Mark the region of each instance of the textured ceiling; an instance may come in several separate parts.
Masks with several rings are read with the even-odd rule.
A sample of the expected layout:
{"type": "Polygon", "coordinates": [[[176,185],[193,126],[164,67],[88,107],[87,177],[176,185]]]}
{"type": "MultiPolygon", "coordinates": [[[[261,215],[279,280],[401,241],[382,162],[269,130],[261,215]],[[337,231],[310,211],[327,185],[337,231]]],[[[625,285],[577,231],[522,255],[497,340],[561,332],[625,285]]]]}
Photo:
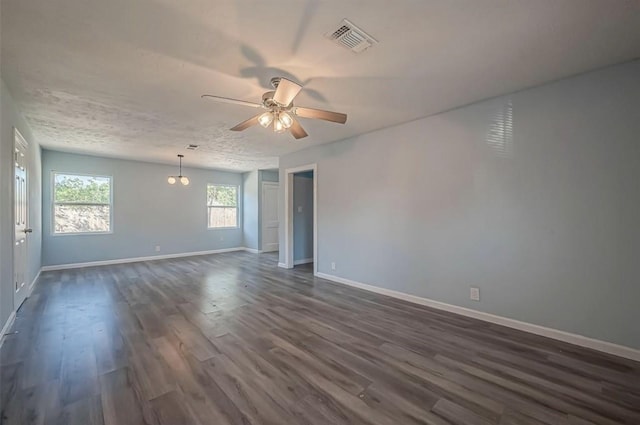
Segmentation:
{"type": "Polygon", "coordinates": [[[313,145],[334,141],[603,66],[640,57],[640,1],[583,0],[355,0],[350,1],[104,0],[1,0],[2,76],[42,145],[54,149],[171,163],[189,142],[202,145],[196,153],[186,152],[185,165],[243,171],[277,166],[278,156],[313,145]],[[203,92],[257,102],[273,76],[284,76],[306,85],[295,104],[345,112],[350,116],[346,125],[302,120],[311,137],[297,141],[287,134],[276,134],[258,127],[237,134],[227,129],[256,113],[252,108],[217,103],[199,98],[203,92]],[[381,42],[358,56],[322,37],[346,16],[381,42]]]}

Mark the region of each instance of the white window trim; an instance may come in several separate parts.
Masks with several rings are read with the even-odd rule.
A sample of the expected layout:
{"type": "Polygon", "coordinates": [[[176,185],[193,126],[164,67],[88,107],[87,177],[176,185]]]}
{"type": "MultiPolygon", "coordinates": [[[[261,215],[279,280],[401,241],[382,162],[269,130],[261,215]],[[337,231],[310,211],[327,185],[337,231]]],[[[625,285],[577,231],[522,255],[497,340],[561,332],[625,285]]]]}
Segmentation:
{"type": "MultiPolygon", "coordinates": [[[[61,171],[51,170],[51,193],[50,209],[51,213],[50,226],[50,235],[55,237],[78,236],[110,235],[114,233],[114,218],[113,220],[114,204],[113,196],[114,190],[114,180],[113,176],[81,173],[66,171],[61,171]],[[110,231],[92,232],[78,232],[56,233],[55,230],[55,208],[56,204],[55,195],[55,176],[58,174],[71,175],[75,176],[108,178],[110,180],[109,227],[110,231]]],[[[86,204],[89,205],[105,205],[103,204],[86,204]]]]}
{"type": "MultiPolygon", "coordinates": [[[[241,195],[240,190],[240,185],[235,184],[217,183],[207,183],[205,195],[205,200],[206,208],[205,215],[207,226],[207,230],[228,230],[239,229],[241,226],[241,221],[240,197],[241,195]],[[209,215],[208,217],[209,208],[216,208],[216,207],[208,205],[208,190],[209,186],[217,186],[236,187],[236,226],[218,227],[210,227],[209,224],[209,215]]],[[[231,206],[226,207],[222,206],[217,207],[220,208],[235,208],[231,206]]]]}

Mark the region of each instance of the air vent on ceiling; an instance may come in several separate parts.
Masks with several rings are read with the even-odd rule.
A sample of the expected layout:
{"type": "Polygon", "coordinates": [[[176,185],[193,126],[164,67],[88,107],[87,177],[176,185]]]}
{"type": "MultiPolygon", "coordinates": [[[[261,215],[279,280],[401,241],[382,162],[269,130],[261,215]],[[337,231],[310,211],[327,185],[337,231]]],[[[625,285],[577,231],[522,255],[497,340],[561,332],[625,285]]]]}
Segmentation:
{"type": "Polygon", "coordinates": [[[371,47],[378,42],[378,41],[353,24],[348,19],[343,19],[340,23],[337,28],[326,33],[325,36],[336,43],[356,53],[360,53],[371,47]]]}
{"type": "Polygon", "coordinates": [[[186,149],[189,150],[196,150],[200,147],[198,146],[200,145],[190,144],[186,146],[186,149]]]}

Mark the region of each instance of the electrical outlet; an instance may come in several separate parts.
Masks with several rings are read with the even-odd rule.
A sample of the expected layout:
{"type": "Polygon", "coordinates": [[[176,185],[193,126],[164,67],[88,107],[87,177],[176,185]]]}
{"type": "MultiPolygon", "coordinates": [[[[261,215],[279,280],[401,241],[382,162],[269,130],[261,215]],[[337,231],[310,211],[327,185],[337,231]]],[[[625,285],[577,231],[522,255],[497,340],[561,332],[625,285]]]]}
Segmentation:
{"type": "Polygon", "coordinates": [[[331,269],[335,271],[336,269],[336,264],[337,263],[333,262],[331,264],[331,269]]]}
{"type": "Polygon", "coordinates": [[[155,251],[158,252],[162,251],[161,250],[161,249],[160,245],[156,245],[155,247],[155,251]]]}
{"type": "Polygon", "coordinates": [[[476,301],[480,301],[480,292],[479,288],[475,287],[470,287],[470,299],[476,301]]]}
{"type": "Polygon", "coordinates": [[[303,212],[303,208],[302,206],[298,206],[298,210],[297,208],[298,213],[302,213],[303,212]]]}
{"type": "Polygon", "coordinates": [[[220,236],[220,241],[224,241],[224,236],[220,236]]]}

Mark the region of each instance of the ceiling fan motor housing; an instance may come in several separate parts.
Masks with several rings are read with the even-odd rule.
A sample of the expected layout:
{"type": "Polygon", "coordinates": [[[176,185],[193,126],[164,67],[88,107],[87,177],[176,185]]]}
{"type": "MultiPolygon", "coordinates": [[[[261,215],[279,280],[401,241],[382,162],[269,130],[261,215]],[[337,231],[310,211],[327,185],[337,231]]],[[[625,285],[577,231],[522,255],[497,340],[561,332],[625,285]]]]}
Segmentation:
{"type": "Polygon", "coordinates": [[[269,92],[265,92],[262,96],[262,102],[264,107],[268,109],[278,106],[276,102],[273,99],[275,92],[276,91],[267,91],[269,92]]]}

